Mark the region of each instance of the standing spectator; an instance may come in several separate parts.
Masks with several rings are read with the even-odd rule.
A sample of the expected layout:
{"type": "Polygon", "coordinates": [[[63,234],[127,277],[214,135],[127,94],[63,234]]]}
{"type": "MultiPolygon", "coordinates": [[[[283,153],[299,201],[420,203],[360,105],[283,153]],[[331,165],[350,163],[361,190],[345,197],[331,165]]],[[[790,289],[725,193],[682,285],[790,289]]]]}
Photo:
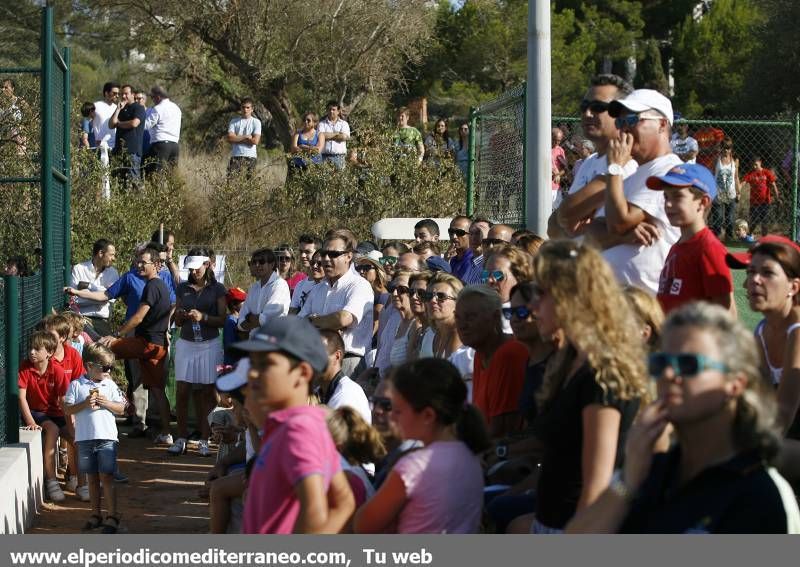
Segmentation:
{"type": "MultiPolygon", "coordinates": [[[[145,114],[146,118],[150,113],[150,109],[147,106],[147,94],[143,91],[137,90],[133,99],[140,104],[145,108],[145,114]]],[[[150,132],[145,128],[143,132],[142,156],[147,156],[150,146],[150,132]]]]}
{"type": "Polygon", "coordinates": [[[310,276],[299,282],[291,298],[289,314],[297,314],[306,302],[314,287],[324,279],[324,274],[319,249],[311,255],[310,265],[310,276]]]}
{"type": "Polygon", "coordinates": [[[293,294],[295,289],[299,283],[308,277],[304,271],[297,270],[295,262],[296,262],[293,249],[287,244],[280,244],[275,250],[278,271],[279,275],[287,281],[291,294],[293,294]]]}
{"type": "Polygon", "coordinates": [[[456,147],[456,162],[464,177],[466,183],[469,171],[469,145],[470,129],[469,124],[464,123],[459,126],[459,138],[456,147]]]}
{"type": "Polygon", "coordinates": [[[657,297],[665,313],[691,301],[704,301],[718,304],[735,312],[732,277],[725,261],[727,250],[704,223],[712,201],[716,195],[716,183],[710,172],[703,166],[695,164],[677,165],[665,175],[648,178],[647,185],[651,190],[664,190],[665,208],[671,224],[680,228],[681,237],[670,250],[661,273],[657,297]]]}
{"type": "Polygon", "coordinates": [[[581,167],[585,159],[586,159],[595,152],[595,147],[592,141],[584,139],[586,140],[580,140],[578,147],[579,158],[574,162],[572,170],[572,179],[574,180],[579,173],[581,167]]]}
{"type": "Polygon", "coordinates": [[[97,146],[94,131],[92,125],[96,112],[94,103],[88,102],[84,102],[81,108],[81,114],[82,118],[81,123],[81,134],[79,147],[83,149],[89,149],[94,150],[97,146]]]}
{"type": "Polygon", "coordinates": [[[472,221],[469,230],[469,247],[473,254],[472,265],[462,281],[467,285],[477,284],[481,282],[481,274],[485,261],[483,241],[489,237],[489,232],[493,226],[493,223],[487,219],[480,217],[475,217],[472,221]]]}
{"type": "Polygon", "coordinates": [[[135,182],[141,178],[140,172],[142,153],[143,136],[145,117],[145,110],[143,106],[135,101],[132,85],[125,84],[120,89],[121,99],[109,120],[109,126],[114,128],[116,132],[113,154],[122,159],[122,164],[115,174],[124,180],[129,178],[135,182]]]}
{"type": "Polygon", "coordinates": [[[694,164],[699,151],[699,146],[697,141],[689,135],[688,123],[682,122],[677,125],[678,132],[673,135],[670,142],[672,151],[686,163],[694,164]]]}
{"type": "Polygon", "coordinates": [[[658,92],[648,89],[640,89],[623,99],[610,102],[609,111],[622,131],[619,139],[610,141],[608,153],[608,183],[605,193],[605,222],[591,222],[587,230],[604,248],[603,256],[610,264],[618,280],[624,284],[632,284],[657,294],[659,278],[669,249],[680,238],[680,231],[669,224],[665,211],[663,196],[648,189],[646,183],[647,177],[664,174],[683,161],[670,151],[669,136],[673,115],[671,101],[658,92]],[[639,165],[635,173],[625,179],[625,166],[633,157],[639,165]],[[644,231],[644,237],[640,237],[639,230],[644,231]]]}
{"type": "Polygon", "coordinates": [[[424,141],[425,150],[424,155],[425,160],[435,165],[440,165],[443,159],[452,159],[456,149],[455,141],[450,138],[446,121],[441,118],[435,122],[433,132],[427,136],[424,141]]]}
{"type": "Polygon", "coordinates": [[[564,137],[563,131],[559,128],[553,128],[551,131],[551,155],[553,201],[555,202],[560,190],[562,178],[567,172],[568,163],[565,151],[561,144],[564,137]]]}
{"type": "Polygon", "coordinates": [[[253,115],[254,103],[252,99],[247,97],[242,99],[240,104],[241,116],[230,121],[226,139],[231,145],[231,153],[227,171],[228,179],[244,170],[246,178],[251,178],[255,170],[257,158],[257,149],[261,139],[261,121],[253,115]]]}
{"type": "Polygon", "coordinates": [[[760,223],[762,236],[769,232],[770,208],[773,198],[777,200],[780,198],[776,182],[777,178],[771,170],[763,167],[761,157],[756,156],[753,161],[753,169],[744,176],[742,180],[750,186],[750,227],[754,235],[757,227],[760,223]]]}
{"type": "Polygon", "coordinates": [[[347,148],[346,143],[350,138],[350,129],[349,124],[340,117],[341,109],[340,104],[336,101],[329,101],[327,105],[327,117],[320,122],[318,129],[319,133],[324,135],[325,144],[322,153],[323,163],[328,162],[332,162],[337,170],[342,170],[345,166],[345,161],[347,153],[347,148]]]}
{"type": "Polygon", "coordinates": [[[418,243],[426,241],[437,242],[439,241],[440,233],[438,223],[432,219],[422,219],[415,224],[414,229],[414,238],[418,243]]]}
{"type": "MultiPolygon", "coordinates": [[[[696,131],[694,136],[698,144],[699,149],[698,154],[695,162],[713,171],[715,163],[719,155],[720,146],[725,137],[724,131],[711,125],[705,125],[696,131]]],[[[711,108],[704,110],[702,118],[707,121],[714,119],[714,112],[711,108]]]]}
{"type": "MultiPolygon", "coordinates": [[[[116,250],[113,244],[105,239],[99,239],[94,244],[92,250],[92,259],[76,265],[72,269],[70,286],[77,289],[103,292],[114,284],[120,277],[113,265],[116,255],[116,250]]],[[[110,335],[112,331],[110,323],[110,302],[108,298],[103,301],[98,301],[76,297],[76,304],[80,313],[91,321],[92,325],[99,335],[103,336],[110,335]]]]}
{"type": "Polygon", "coordinates": [[[106,82],[103,87],[103,100],[99,100],[94,103],[95,111],[93,126],[94,137],[98,147],[107,148],[109,152],[114,149],[116,138],[116,130],[110,126],[110,120],[117,108],[117,104],[120,94],[120,87],[118,83],[114,82],[106,82]]]}
{"type": "Polygon", "coordinates": [[[356,375],[356,371],[372,342],[374,292],[369,282],[357,274],[353,266],[354,251],[357,243],[354,234],[345,228],[329,232],[320,253],[326,278],[314,288],[307,301],[299,313],[299,317],[305,317],[316,327],[321,330],[334,330],[342,332],[346,352],[342,364],[343,371],[350,376],[356,375]]]}
{"type": "Polygon", "coordinates": [[[274,251],[268,248],[262,248],[253,252],[249,264],[252,275],[257,279],[250,287],[239,317],[238,329],[243,332],[248,332],[252,338],[257,329],[273,318],[280,317],[287,315],[291,299],[291,293],[287,282],[278,274],[276,257],[274,251]]]}
{"type": "Polygon", "coordinates": [[[307,112],[302,116],[303,126],[293,134],[290,150],[291,154],[298,154],[288,162],[293,169],[304,170],[311,164],[321,164],[323,161],[322,153],[325,147],[325,134],[318,131],[318,116],[313,112],[307,112]]]}
{"type": "Polygon", "coordinates": [[[425,153],[425,148],[421,134],[417,128],[408,125],[410,117],[410,110],[406,107],[402,107],[396,112],[397,129],[394,135],[394,145],[402,150],[401,155],[411,155],[411,153],[416,153],[418,163],[422,163],[425,153]]]}
{"type": "Polygon", "coordinates": [[[16,146],[16,155],[23,156],[26,150],[26,140],[19,127],[23,119],[23,108],[27,108],[27,104],[19,97],[15,95],[15,91],[16,85],[13,79],[7,78],[2,81],[2,90],[0,90],[0,139],[3,143],[8,142],[13,142],[16,146]]]}
{"type": "Polygon", "coordinates": [[[24,277],[29,275],[28,269],[27,260],[24,256],[12,256],[6,259],[3,275],[24,277]]]}
{"type": "Polygon", "coordinates": [[[170,100],[168,93],[163,87],[156,85],[151,88],[150,94],[155,104],[146,115],[145,127],[150,133],[150,149],[146,157],[149,161],[144,168],[147,174],[162,171],[166,165],[173,166],[177,163],[179,152],[179,144],[182,115],[180,108],[170,100]]]}
{"type": "Polygon", "coordinates": [[[722,145],[722,153],[716,162],[714,171],[717,188],[717,197],[712,205],[710,225],[712,230],[721,238],[724,230],[725,239],[734,240],[734,223],[736,216],[736,210],[740,194],[739,161],[733,154],[733,141],[729,138],[725,138],[722,145]]]}

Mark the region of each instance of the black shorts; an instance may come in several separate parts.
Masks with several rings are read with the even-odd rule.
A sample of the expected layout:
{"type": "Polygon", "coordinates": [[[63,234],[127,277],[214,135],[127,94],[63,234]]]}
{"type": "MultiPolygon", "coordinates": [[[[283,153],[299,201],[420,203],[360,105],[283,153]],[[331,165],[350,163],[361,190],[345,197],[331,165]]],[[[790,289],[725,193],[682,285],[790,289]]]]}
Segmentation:
{"type": "Polygon", "coordinates": [[[63,416],[52,416],[48,415],[44,412],[37,411],[35,410],[31,410],[31,414],[36,424],[41,426],[45,421],[51,421],[57,425],[61,429],[66,429],[66,418],[63,416]]]}

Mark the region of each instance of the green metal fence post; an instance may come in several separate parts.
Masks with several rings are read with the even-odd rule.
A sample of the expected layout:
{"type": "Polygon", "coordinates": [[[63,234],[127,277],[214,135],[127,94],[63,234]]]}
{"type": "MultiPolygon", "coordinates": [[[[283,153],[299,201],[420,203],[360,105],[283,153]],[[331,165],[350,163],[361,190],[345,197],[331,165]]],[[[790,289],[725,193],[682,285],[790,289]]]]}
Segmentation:
{"type": "Polygon", "coordinates": [[[522,105],[523,109],[522,126],[522,185],[522,221],[521,228],[525,228],[528,219],[527,180],[527,161],[526,157],[527,133],[527,104],[526,100],[527,82],[522,82],[522,105]]]}
{"type": "Polygon", "coordinates": [[[794,117],[794,140],[792,160],[791,163],[793,164],[792,173],[792,238],[797,241],[798,235],[798,174],[800,155],[800,113],[796,113],[794,117]]]}
{"type": "Polygon", "coordinates": [[[472,216],[474,209],[475,173],[475,154],[477,130],[477,113],[475,108],[471,108],[470,113],[469,151],[467,180],[466,211],[466,216],[472,216]]]}
{"type": "Polygon", "coordinates": [[[63,256],[64,282],[66,286],[71,278],[71,178],[70,167],[71,163],[70,148],[71,144],[70,136],[71,132],[70,123],[71,110],[70,105],[71,100],[70,96],[71,82],[70,72],[71,58],[71,52],[69,47],[64,47],[63,52],[63,58],[65,65],[63,87],[63,98],[64,112],[63,125],[63,143],[64,153],[61,168],[66,180],[64,184],[63,201],[63,256]]]}
{"type": "Polygon", "coordinates": [[[19,439],[19,414],[18,397],[19,391],[17,382],[19,367],[19,344],[21,336],[20,322],[19,287],[19,276],[4,276],[6,343],[3,347],[6,351],[6,398],[3,402],[5,406],[5,419],[6,439],[7,443],[17,443],[19,439]]]}
{"type": "Polygon", "coordinates": [[[49,283],[54,276],[55,251],[53,245],[54,240],[53,229],[54,222],[53,215],[53,137],[52,133],[53,111],[52,105],[53,95],[50,79],[53,71],[53,12],[51,6],[43,8],[41,47],[42,66],[41,81],[41,117],[42,123],[41,158],[42,243],[42,252],[43,258],[42,273],[43,277],[42,294],[42,312],[43,316],[48,314],[55,300],[49,283]]]}

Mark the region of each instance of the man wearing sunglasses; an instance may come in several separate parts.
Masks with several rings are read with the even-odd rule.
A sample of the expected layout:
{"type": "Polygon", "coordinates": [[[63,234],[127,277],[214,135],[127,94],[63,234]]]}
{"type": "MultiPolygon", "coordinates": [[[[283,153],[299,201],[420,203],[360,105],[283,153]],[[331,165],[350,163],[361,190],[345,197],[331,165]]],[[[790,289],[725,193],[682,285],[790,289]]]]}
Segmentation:
{"type": "Polygon", "coordinates": [[[109,121],[117,108],[117,103],[120,96],[120,87],[119,83],[111,81],[104,84],[103,89],[103,100],[95,101],[95,115],[92,126],[97,146],[100,147],[103,143],[107,146],[109,151],[114,149],[116,137],[116,130],[110,127],[109,121]]]}
{"type": "Polygon", "coordinates": [[[471,224],[470,218],[466,216],[460,215],[452,219],[448,230],[448,234],[450,241],[450,246],[445,254],[445,258],[449,258],[453,274],[464,282],[466,277],[472,269],[475,252],[471,249],[469,232],[471,224]]]}
{"type": "MultiPolygon", "coordinates": [[[[548,234],[552,237],[573,237],[581,234],[587,222],[604,203],[605,177],[608,171],[607,151],[610,140],[617,138],[619,133],[614,120],[608,113],[609,103],[631,93],[634,89],[619,76],[611,74],[602,74],[593,77],[589,88],[580,104],[582,130],[587,139],[594,144],[596,152],[584,159],[580,169],[575,175],[567,194],[562,201],[557,198],[548,225],[548,234]]],[[[632,158],[624,167],[624,177],[628,176],[636,170],[637,164],[632,158]]]]}
{"type": "Polygon", "coordinates": [[[680,237],[680,230],[670,224],[666,214],[663,194],[647,189],[646,181],[650,176],[663,176],[675,166],[682,163],[681,159],[671,151],[670,141],[673,113],[671,101],[656,90],[638,89],[623,99],[611,102],[608,110],[620,131],[619,137],[610,141],[607,154],[609,166],[604,208],[589,226],[587,233],[604,249],[603,256],[608,261],[620,283],[639,287],[653,294],[657,293],[660,274],[670,248],[680,237]],[[624,179],[624,167],[633,158],[640,165],[634,174],[624,179]]]}
{"type": "Polygon", "coordinates": [[[257,279],[249,288],[246,299],[239,314],[238,329],[252,336],[262,326],[267,323],[270,319],[287,315],[291,300],[291,294],[288,283],[279,274],[277,270],[277,260],[274,250],[267,248],[262,248],[253,252],[249,263],[251,274],[257,279]]]}
{"type": "Polygon", "coordinates": [[[345,352],[342,361],[342,372],[349,376],[357,376],[356,370],[360,365],[372,341],[374,293],[370,283],[356,272],[353,265],[357,240],[351,231],[344,229],[332,230],[327,234],[320,253],[325,278],[313,288],[306,302],[297,316],[305,317],[320,330],[331,330],[341,332],[344,343],[345,352]]]}

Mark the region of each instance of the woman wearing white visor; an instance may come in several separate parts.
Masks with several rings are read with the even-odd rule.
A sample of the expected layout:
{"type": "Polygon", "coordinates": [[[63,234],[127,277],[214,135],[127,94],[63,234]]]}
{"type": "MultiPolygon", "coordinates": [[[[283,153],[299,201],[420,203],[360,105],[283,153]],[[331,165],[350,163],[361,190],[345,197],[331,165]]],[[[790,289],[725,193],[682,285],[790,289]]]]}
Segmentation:
{"type": "Polygon", "coordinates": [[[175,372],[177,389],[176,396],[176,410],[179,436],[167,452],[177,455],[186,453],[188,433],[188,411],[189,397],[193,397],[195,413],[201,433],[198,449],[202,456],[209,456],[208,440],[210,431],[206,417],[215,405],[215,381],[217,377],[217,366],[222,360],[222,350],[219,334],[226,318],[225,287],[216,281],[211,265],[210,252],[202,248],[192,248],[183,262],[189,273],[188,280],[179,285],[176,294],[175,324],[180,327],[180,337],[176,343],[175,372]]]}

